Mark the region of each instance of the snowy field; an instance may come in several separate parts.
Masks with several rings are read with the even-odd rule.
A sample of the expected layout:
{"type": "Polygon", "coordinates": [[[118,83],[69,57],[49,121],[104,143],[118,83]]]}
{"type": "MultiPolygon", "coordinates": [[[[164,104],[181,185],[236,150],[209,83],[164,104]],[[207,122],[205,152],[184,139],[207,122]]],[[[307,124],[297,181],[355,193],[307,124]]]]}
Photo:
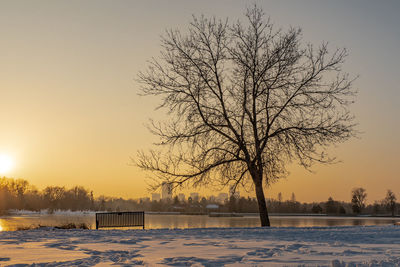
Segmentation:
{"type": "Polygon", "coordinates": [[[52,228],[35,230],[0,232],[0,266],[81,266],[104,266],[115,265],[124,266],[141,265],[152,266],[156,265],[183,266],[400,266],[400,226],[391,225],[389,226],[291,228],[219,228],[197,229],[179,229],[173,230],[165,229],[143,230],[57,230],[52,228]]]}

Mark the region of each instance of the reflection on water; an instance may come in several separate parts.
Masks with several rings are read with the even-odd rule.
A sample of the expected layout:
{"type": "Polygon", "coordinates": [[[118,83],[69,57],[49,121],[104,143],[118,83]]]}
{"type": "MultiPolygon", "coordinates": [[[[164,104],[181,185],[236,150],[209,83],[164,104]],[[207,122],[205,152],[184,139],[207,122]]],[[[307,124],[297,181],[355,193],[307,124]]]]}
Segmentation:
{"type": "MultiPolygon", "coordinates": [[[[240,217],[212,217],[204,216],[182,215],[146,215],[146,228],[198,228],[221,227],[260,227],[260,220],[258,216],[240,217]]],[[[362,217],[346,217],[324,216],[270,216],[271,226],[278,227],[289,227],[336,226],[378,225],[392,224],[396,223],[396,219],[390,218],[362,217]]]]}
{"type": "MultiPolygon", "coordinates": [[[[206,215],[173,215],[145,214],[145,229],[173,228],[199,228],[222,227],[260,227],[259,217],[255,216],[235,217],[209,217],[206,215]]],[[[400,219],[376,217],[346,217],[324,216],[270,216],[271,225],[277,227],[287,227],[338,226],[375,225],[393,224],[400,219]]],[[[75,215],[55,214],[52,215],[44,214],[5,216],[0,217],[0,231],[11,231],[21,229],[32,228],[40,226],[58,226],[70,223],[80,224],[84,223],[92,229],[95,228],[95,214],[93,213],[75,215]]]]}

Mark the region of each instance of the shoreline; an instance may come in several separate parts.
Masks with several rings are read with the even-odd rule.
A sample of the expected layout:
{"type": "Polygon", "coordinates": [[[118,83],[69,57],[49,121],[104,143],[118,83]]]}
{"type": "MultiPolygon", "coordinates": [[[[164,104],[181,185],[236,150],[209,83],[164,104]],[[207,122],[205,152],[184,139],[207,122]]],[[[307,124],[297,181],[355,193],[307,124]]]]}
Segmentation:
{"type": "MultiPolygon", "coordinates": [[[[400,215],[390,216],[392,215],[370,214],[362,214],[358,215],[354,214],[324,214],[302,213],[269,213],[269,217],[317,217],[325,218],[323,217],[354,218],[385,218],[400,219],[400,215]]],[[[94,211],[86,210],[82,211],[60,210],[56,210],[49,214],[47,210],[34,211],[20,210],[11,210],[6,213],[1,215],[0,214],[0,218],[5,217],[31,215],[70,215],[74,216],[85,215],[93,215],[97,212],[106,212],[104,211],[94,211]]],[[[182,215],[205,216],[205,215],[212,217],[258,217],[260,213],[246,213],[224,212],[165,212],[149,211],[145,211],[145,214],[150,215],[182,215]],[[209,216],[214,214],[215,216],[209,216]]]]}

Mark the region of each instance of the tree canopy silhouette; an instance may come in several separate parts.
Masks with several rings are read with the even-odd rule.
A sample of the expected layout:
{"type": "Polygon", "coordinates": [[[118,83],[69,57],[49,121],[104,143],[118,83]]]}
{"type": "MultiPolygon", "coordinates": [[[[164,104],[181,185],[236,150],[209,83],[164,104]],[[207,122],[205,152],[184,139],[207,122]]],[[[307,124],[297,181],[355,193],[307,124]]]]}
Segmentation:
{"type": "Polygon", "coordinates": [[[367,194],[365,189],[360,187],[361,188],[354,188],[352,191],[352,198],[351,200],[353,212],[359,214],[362,212],[366,205],[366,200],[367,194]]]}
{"type": "Polygon", "coordinates": [[[158,185],[164,182],[177,186],[188,184],[195,186],[216,183],[235,187],[240,186],[255,189],[262,226],[270,226],[263,188],[288,174],[284,166],[295,160],[307,169],[316,162],[327,163],[334,161],[325,153],[329,145],[347,140],[355,134],[353,119],[348,108],[355,94],[348,74],[342,71],[342,66],[347,55],[346,49],[338,49],[330,53],[326,42],[316,48],[310,44],[301,44],[301,29],[277,30],[259,7],[255,6],[245,12],[246,23],[202,17],[193,17],[187,32],[168,29],[162,39],[161,58],[150,61],[147,71],[138,73],[142,94],[162,97],[159,108],[166,108],[169,119],[163,122],[151,122],[150,130],[161,139],[157,148],[147,152],[139,151],[136,163],[139,167],[152,173],[158,185]]]}

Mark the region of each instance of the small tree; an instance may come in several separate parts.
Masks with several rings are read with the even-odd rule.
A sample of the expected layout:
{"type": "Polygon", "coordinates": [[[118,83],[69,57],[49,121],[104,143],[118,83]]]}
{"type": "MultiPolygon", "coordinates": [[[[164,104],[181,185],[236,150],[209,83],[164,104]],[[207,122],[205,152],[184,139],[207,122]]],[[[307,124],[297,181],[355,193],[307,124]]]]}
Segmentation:
{"type": "Polygon", "coordinates": [[[336,201],[334,201],[332,197],[329,197],[328,200],[325,205],[326,213],[329,214],[334,214],[338,213],[338,206],[336,201]]]}
{"type": "Polygon", "coordinates": [[[396,215],[395,214],[396,201],[396,197],[394,193],[390,190],[389,191],[388,189],[387,194],[384,200],[384,203],[389,211],[391,211],[392,216],[396,215]]]}
{"type": "Polygon", "coordinates": [[[311,211],[314,213],[322,213],[322,211],[323,211],[321,206],[318,204],[314,204],[312,207],[311,211]]]}
{"type": "Polygon", "coordinates": [[[229,199],[228,206],[229,211],[232,212],[236,212],[237,210],[237,202],[238,202],[235,196],[233,195],[231,195],[229,199]]]}
{"type": "Polygon", "coordinates": [[[287,174],[285,166],[294,160],[307,169],[315,163],[329,163],[334,160],[326,155],[327,148],[332,144],[343,142],[354,135],[353,118],[348,109],[354,94],[348,74],[341,69],[347,54],[346,49],[338,49],[329,54],[326,42],[317,48],[309,44],[301,45],[301,29],[291,27],[288,31],[276,30],[260,8],[255,6],[246,11],[246,25],[239,22],[230,23],[226,20],[209,19],[204,17],[194,18],[186,34],[170,29],[163,38],[161,59],[152,61],[147,72],[139,73],[143,94],[162,97],[160,108],[165,108],[171,118],[165,123],[151,123],[151,131],[160,137],[160,150],[152,150],[148,153],[140,152],[136,163],[140,168],[152,172],[156,181],[155,188],[164,182],[177,186],[188,184],[193,186],[206,185],[240,186],[252,188],[255,192],[262,226],[270,226],[264,192],[264,188],[287,174]]]}
{"type": "Polygon", "coordinates": [[[365,207],[366,198],[367,194],[365,189],[363,188],[354,188],[352,191],[352,200],[351,200],[353,212],[359,214],[360,214],[365,207]]]}
{"type": "Polygon", "coordinates": [[[48,204],[48,205],[50,208],[50,212],[52,212],[56,209],[59,209],[60,207],[61,202],[65,196],[66,191],[65,188],[66,187],[54,186],[47,186],[43,191],[43,195],[44,199],[48,204]]]}
{"type": "Polygon", "coordinates": [[[180,203],[178,196],[175,196],[173,199],[173,204],[175,205],[179,205],[180,203]]]}

